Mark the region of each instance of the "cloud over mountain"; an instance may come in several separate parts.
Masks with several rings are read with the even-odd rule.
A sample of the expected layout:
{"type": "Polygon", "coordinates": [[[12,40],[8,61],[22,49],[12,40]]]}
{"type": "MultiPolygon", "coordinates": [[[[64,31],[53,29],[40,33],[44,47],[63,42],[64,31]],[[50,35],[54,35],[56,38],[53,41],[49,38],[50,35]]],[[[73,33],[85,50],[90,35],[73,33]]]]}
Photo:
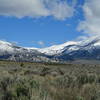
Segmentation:
{"type": "Polygon", "coordinates": [[[62,0],[0,0],[0,15],[5,16],[14,16],[19,18],[26,17],[26,16],[29,17],[36,18],[41,17],[52,16],[57,19],[62,20],[63,20],[69,17],[73,16],[74,12],[74,7],[69,5],[68,4],[66,1],[67,0],[60,1],[62,0]]]}

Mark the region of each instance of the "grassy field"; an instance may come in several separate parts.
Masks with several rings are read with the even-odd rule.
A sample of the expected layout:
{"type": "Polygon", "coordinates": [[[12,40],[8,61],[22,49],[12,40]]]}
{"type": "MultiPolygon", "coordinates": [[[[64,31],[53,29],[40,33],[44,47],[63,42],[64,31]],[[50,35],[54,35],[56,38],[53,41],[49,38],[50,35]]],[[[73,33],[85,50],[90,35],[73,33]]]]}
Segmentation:
{"type": "Polygon", "coordinates": [[[0,100],[100,100],[100,65],[76,64],[57,64],[37,63],[19,62],[0,61],[0,100]]]}

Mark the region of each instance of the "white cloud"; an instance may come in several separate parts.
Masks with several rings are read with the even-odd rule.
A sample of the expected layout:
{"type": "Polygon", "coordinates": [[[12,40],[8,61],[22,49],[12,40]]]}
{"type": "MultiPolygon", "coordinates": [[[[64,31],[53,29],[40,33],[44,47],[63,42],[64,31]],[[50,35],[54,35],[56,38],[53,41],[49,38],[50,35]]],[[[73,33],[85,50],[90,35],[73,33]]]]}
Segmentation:
{"type": "Polygon", "coordinates": [[[52,16],[57,19],[62,20],[63,20],[69,17],[73,16],[74,12],[74,8],[73,6],[69,6],[67,2],[65,1],[67,0],[60,1],[62,0],[0,0],[0,15],[5,16],[14,16],[20,18],[28,16],[29,17],[36,18],[41,17],[52,16]]]}
{"type": "Polygon", "coordinates": [[[42,41],[38,41],[38,43],[40,46],[44,46],[46,44],[42,41]]]}
{"type": "Polygon", "coordinates": [[[100,0],[86,0],[85,4],[84,4],[83,8],[85,19],[84,21],[80,22],[80,24],[78,28],[79,31],[83,31],[85,33],[90,33],[87,35],[100,35],[100,7],[99,3],[100,5],[100,0]]]}

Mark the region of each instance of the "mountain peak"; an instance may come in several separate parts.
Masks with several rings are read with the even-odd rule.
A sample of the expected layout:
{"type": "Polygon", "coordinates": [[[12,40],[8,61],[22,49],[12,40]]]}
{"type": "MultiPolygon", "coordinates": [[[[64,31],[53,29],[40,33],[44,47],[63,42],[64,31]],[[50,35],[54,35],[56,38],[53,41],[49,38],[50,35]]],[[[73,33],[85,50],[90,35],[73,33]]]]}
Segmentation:
{"type": "Polygon", "coordinates": [[[12,43],[6,41],[0,40],[0,45],[12,45],[12,43]]]}
{"type": "Polygon", "coordinates": [[[57,54],[62,52],[65,47],[71,45],[77,45],[79,43],[74,41],[70,41],[63,44],[59,45],[54,45],[50,47],[39,49],[39,51],[46,54],[51,55],[57,54]]]}

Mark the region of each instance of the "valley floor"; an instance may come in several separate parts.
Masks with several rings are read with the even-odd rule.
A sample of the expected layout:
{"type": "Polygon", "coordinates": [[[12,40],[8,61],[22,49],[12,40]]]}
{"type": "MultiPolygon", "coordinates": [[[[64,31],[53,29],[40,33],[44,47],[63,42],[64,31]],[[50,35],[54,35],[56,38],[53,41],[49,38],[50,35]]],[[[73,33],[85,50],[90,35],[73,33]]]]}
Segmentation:
{"type": "Polygon", "coordinates": [[[1,61],[0,62],[0,100],[100,100],[100,65],[96,65],[80,64],[57,64],[51,63],[53,64],[43,63],[37,63],[19,62],[1,61]]]}

